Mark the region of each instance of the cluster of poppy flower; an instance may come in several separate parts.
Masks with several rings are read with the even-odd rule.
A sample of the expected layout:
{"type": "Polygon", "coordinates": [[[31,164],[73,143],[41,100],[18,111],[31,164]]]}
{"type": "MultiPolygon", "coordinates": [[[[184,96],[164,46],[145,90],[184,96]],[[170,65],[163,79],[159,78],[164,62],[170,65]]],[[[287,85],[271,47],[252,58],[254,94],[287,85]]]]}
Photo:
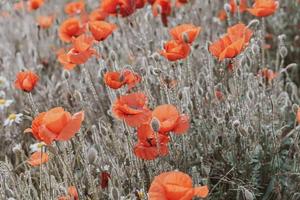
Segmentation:
{"type": "MultiPolygon", "coordinates": [[[[251,8],[248,8],[247,0],[239,0],[239,4],[237,6],[236,0],[230,0],[229,3],[230,7],[230,11],[231,13],[235,13],[239,11],[241,13],[247,11],[251,14],[257,17],[265,17],[271,15],[277,10],[278,6],[278,2],[273,0],[255,0],[255,2],[251,8]]],[[[225,20],[227,18],[227,14],[225,10],[221,10],[219,13],[219,16],[218,16],[221,21],[225,20]]]]}
{"type": "Polygon", "coordinates": [[[142,92],[137,92],[121,96],[114,102],[113,107],[113,112],[115,116],[119,119],[124,120],[127,125],[137,128],[137,132],[138,142],[134,148],[134,152],[136,156],[142,159],[149,160],[153,160],[159,156],[163,156],[168,154],[168,147],[167,145],[169,141],[169,131],[179,135],[184,133],[188,130],[189,126],[189,117],[184,114],[180,114],[175,106],[168,104],[157,106],[152,112],[147,106],[147,97],[142,92]]]}

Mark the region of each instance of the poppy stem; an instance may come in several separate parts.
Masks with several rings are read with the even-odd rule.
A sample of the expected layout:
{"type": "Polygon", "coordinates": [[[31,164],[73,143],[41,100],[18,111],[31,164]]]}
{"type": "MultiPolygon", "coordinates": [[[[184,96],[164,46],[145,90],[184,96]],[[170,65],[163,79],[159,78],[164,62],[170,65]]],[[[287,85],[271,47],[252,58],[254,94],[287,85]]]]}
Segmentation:
{"type": "Polygon", "coordinates": [[[29,92],[28,95],[29,100],[33,111],[34,111],[34,115],[37,115],[39,112],[37,107],[35,103],[31,92],[29,92]]]}

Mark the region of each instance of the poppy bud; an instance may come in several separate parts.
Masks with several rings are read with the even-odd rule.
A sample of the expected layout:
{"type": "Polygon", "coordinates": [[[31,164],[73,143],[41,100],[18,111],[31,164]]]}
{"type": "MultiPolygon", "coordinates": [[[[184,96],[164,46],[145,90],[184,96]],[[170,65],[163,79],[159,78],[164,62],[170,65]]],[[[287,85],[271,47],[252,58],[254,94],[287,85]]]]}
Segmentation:
{"type": "Polygon", "coordinates": [[[238,128],[240,125],[240,121],[239,120],[235,120],[232,122],[232,126],[235,128],[238,128]]]}
{"type": "Polygon", "coordinates": [[[64,77],[67,81],[70,77],[70,73],[69,70],[63,70],[63,79],[64,77]]]}
{"type": "Polygon", "coordinates": [[[112,188],[110,194],[113,200],[114,199],[120,199],[120,197],[118,189],[114,188],[112,188]]]}
{"type": "Polygon", "coordinates": [[[156,51],[155,54],[154,52],[152,56],[155,61],[159,61],[160,60],[160,56],[156,51]]]}
{"type": "Polygon", "coordinates": [[[94,162],[97,158],[97,150],[93,147],[89,148],[89,149],[87,153],[87,156],[89,164],[93,164],[94,162]]]}
{"type": "Polygon", "coordinates": [[[151,126],[154,132],[158,132],[160,128],[160,123],[158,119],[154,117],[155,118],[152,118],[151,122],[151,126]]]}
{"type": "Polygon", "coordinates": [[[287,48],[284,46],[282,46],[279,50],[280,55],[283,59],[284,58],[287,56],[288,52],[287,48]]]}
{"type": "Polygon", "coordinates": [[[230,4],[226,3],[225,5],[224,3],[224,9],[227,15],[227,17],[230,13],[231,9],[232,9],[230,4]]]}
{"type": "Polygon", "coordinates": [[[74,94],[75,100],[79,102],[83,101],[83,98],[81,93],[77,90],[75,90],[74,94]]]}

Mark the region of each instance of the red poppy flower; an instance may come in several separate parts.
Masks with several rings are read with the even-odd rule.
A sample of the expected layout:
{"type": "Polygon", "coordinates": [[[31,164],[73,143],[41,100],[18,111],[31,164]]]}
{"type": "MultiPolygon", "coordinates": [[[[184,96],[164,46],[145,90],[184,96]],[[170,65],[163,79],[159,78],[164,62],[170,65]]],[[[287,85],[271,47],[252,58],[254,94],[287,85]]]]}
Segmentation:
{"type": "Polygon", "coordinates": [[[49,145],[51,144],[53,140],[61,141],[65,141],[70,139],[75,133],[79,131],[82,122],[84,118],[84,112],[80,112],[76,113],[72,116],[69,112],[64,111],[64,109],[60,107],[57,107],[45,112],[40,113],[32,122],[31,130],[27,128],[25,132],[32,132],[33,136],[38,140],[42,141],[49,145]]]}
{"type": "Polygon", "coordinates": [[[126,17],[134,13],[135,9],[136,9],[135,0],[104,0],[101,2],[100,9],[110,14],[115,14],[113,15],[119,14],[123,17],[126,17]]]}
{"type": "Polygon", "coordinates": [[[84,27],[81,23],[79,19],[75,18],[69,18],[62,23],[59,28],[59,36],[62,41],[67,42],[71,42],[72,38],[81,35],[84,31],[84,27]]]}
{"type": "Polygon", "coordinates": [[[105,40],[108,36],[112,34],[112,32],[118,27],[114,24],[103,21],[92,21],[90,22],[89,23],[89,29],[95,39],[95,40],[100,41],[105,40]]]}
{"type": "Polygon", "coordinates": [[[73,48],[67,53],[67,57],[69,62],[75,64],[82,64],[86,62],[92,55],[97,55],[96,51],[93,49],[91,47],[94,42],[94,38],[83,34],[83,35],[80,36],[72,40],[73,46],[73,48]]]}
{"type": "Polygon", "coordinates": [[[105,20],[108,15],[109,14],[104,11],[98,8],[94,10],[90,13],[89,17],[89,21],[101,21],[105,20]]]}
{"type": "Polygon", "coordinates": [[[149,200],[168,200],[172,199],[189,200],[193,199],[193,197],[198,196],[196,197],[204,198],[208,195],[209,191],[207,186],[193,187],[193,185],[191,177],[184,173],[179,171],[170,171],[172,172],[168,172],[162,173],[155,177],[151,184],[148,194],[149,196],[149,200]]]}
{"type": "Polygon", "coordinates": [[[129,70],[125,70],[121,73],[117,72],[107,72],[104,76],[104,81],[106,85],[113,89],[118,89],[125,85],[127,85],[129,90],[136,86],[136,84],[140,82],[141,81],[141,77],[133,72],[129,70]]]}
{"type": "Polygon", "coordinates": [[[123,76],[122,77],[121,73],[117,72],[108,72],[106,73],[105,73],[104,77],[104,81],[107,86],[113,89],[118,89],[122,87],[125,83],[123,76]]]}
{"type": "Polygon", "coordinates": [[[64,8],[65,13],[69,15],[71,15],[80,14],[83,10],[84,12],[85,6],[84,0],[79,0],[81,1],[71,2],[66,4],[64,8]]]}
{"type": "Polygon", "coordinates": [[[176,107],[172,105],[168,104],[164,104],[166,105],[161,105],[156,107],[153,111],[152,114],[153,118],[157,119],[159,122],[159,132],[162,133],[166,133],[172,131],[177,134],[181,134],[184,133],[188,130],[189,126],[189,118],[187,115],[183,115],[185,114],[180,115],[176,107]]]}
{"type": "Polygon", "coordinates": [[[52,26],[52,25],[54,21],[54,16],[52,15],[50,16],[38,16],[37,21],[38,26],[44,29],[46,29],[52,26]]]}
{"type": "Polygon", "coordinates": [[[138,144],[135,145],[134,150],[134,154],[138,157],[145,160],[152,160],[160,156],[164,156],[168,154],[169,150],[167,145],[169,141],[169,137],[165,135],[159,133],[155,133],[152,128],[149,124],[144,124],[139,127],[138,126],[137,134],[138,140],[138,144]]]}
{"type": "Polygon", "coordinates": [[[232,58],[237,56],[247,45],[252,35],[253,34],[251,30],[247,28],[244,24],[240,23],[226,29],[227,30],[227,34],[209,46],[209,51],[216,57],[221,61],[225,58],[232,58]]]}
{"type": "Polygon", "coordinates": [[[49,158],[49,157],[47,153],[43,153],[43,152],[38,151],[34,153],[33,153],[27,161],[28,164],[32,166],[38,166],[44,163],[48,162],[49,158]]]}
{"type": "Polygon", "coordinates": [[[220,10],[218,14],[218,19],[219,17],[220,21],[223,21],[227,19],[227,15],[225,10],[220,10]]]}
{"type": "Polygon", "coordinates": [[[44,0],[29,0],[27,3],[28,11],[31,11],[36,10],[41,7],[44,3],[44,0]]]}
{"type": "Polygon", "coordinates": [[[105,172],[101,172],[100,175],[100,185],[102,189],[104,189],[108,187],[109,180],[111,177],[109,173],[104,171],[105,172]]]}
{"type": "Polygon", "coordinates": [[[185,59],[189,55],[190,51],[190,47],[188,44],[175,40],[171,40],[164,44],[164,50],[163,50],[159,53],[162,55],[170,61],[176,61],[181,59],[185,59]]]}
{"type": "Polygon", "coordinates": [[[26,71],[22,72],[19,72],[17,75],[15,83],[15,87],[18,89],[22,90],[26,92],[31,92],[33,90],[39,79],[39,78],[34,72],[30,71],[26,71]]]}
{"type": "Polygon", "coordinates": [[[162,23],[166,26],[168,25],[168,21],[167,17],[171,14],[171,1],[169,0],[155,0],[153,4],[152,5],[152,12],[154,16],[158,16],[159,13],[161,16],[162,23]]]}
{"type": "Polygon", "coordinates": [[[123,119],[129,126],[136,127],[140,126],[140,125],[148,122],[151,118],[151,111],[147,108],[146,103],[147,99],[145,95],[143,93],[137,92],[139,93],[133,93],[119,97],[115,102],[113,106],[113,112],[115,116],[119,119],[123,119]]]}
{"type": "Polygon", "coordinates": [[[201,30],[201,27],[197,27],[192,24],[184,24],[177,26],[173,28],[169,31],[170,35],[172,36],[174,40],[179,40],[177,41],[185,42],[190,44],[194,42],[194,41],[198,36],[201,30]],[[188,41],[185,41],[186,40],[188,41]]]}
{"type": "Polygon", "coordinates": [[[274,14],[276,10],[277,10],[279,5],[278,1],[270,0],[255,0],[255,2],[252,8],[246,9],[253,15],[259,17],[265,17],[274,14]]]}

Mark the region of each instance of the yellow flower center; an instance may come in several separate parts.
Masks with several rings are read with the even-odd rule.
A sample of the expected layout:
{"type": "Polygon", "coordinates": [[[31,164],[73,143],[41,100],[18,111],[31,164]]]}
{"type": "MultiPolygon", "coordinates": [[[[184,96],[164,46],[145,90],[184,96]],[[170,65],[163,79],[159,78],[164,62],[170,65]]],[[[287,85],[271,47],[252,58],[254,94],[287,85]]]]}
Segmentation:
{"type": "Polygon", "coordinates": [[[17,114],[10,114],[8,118],[10,120],[15,120],[17,116],[15,115],[17,114]]]}
{"type": "Polygon", "coordinates": [[[6,101],[5,99],[0,99],[0,105],[4,105],[6,101]]]}

